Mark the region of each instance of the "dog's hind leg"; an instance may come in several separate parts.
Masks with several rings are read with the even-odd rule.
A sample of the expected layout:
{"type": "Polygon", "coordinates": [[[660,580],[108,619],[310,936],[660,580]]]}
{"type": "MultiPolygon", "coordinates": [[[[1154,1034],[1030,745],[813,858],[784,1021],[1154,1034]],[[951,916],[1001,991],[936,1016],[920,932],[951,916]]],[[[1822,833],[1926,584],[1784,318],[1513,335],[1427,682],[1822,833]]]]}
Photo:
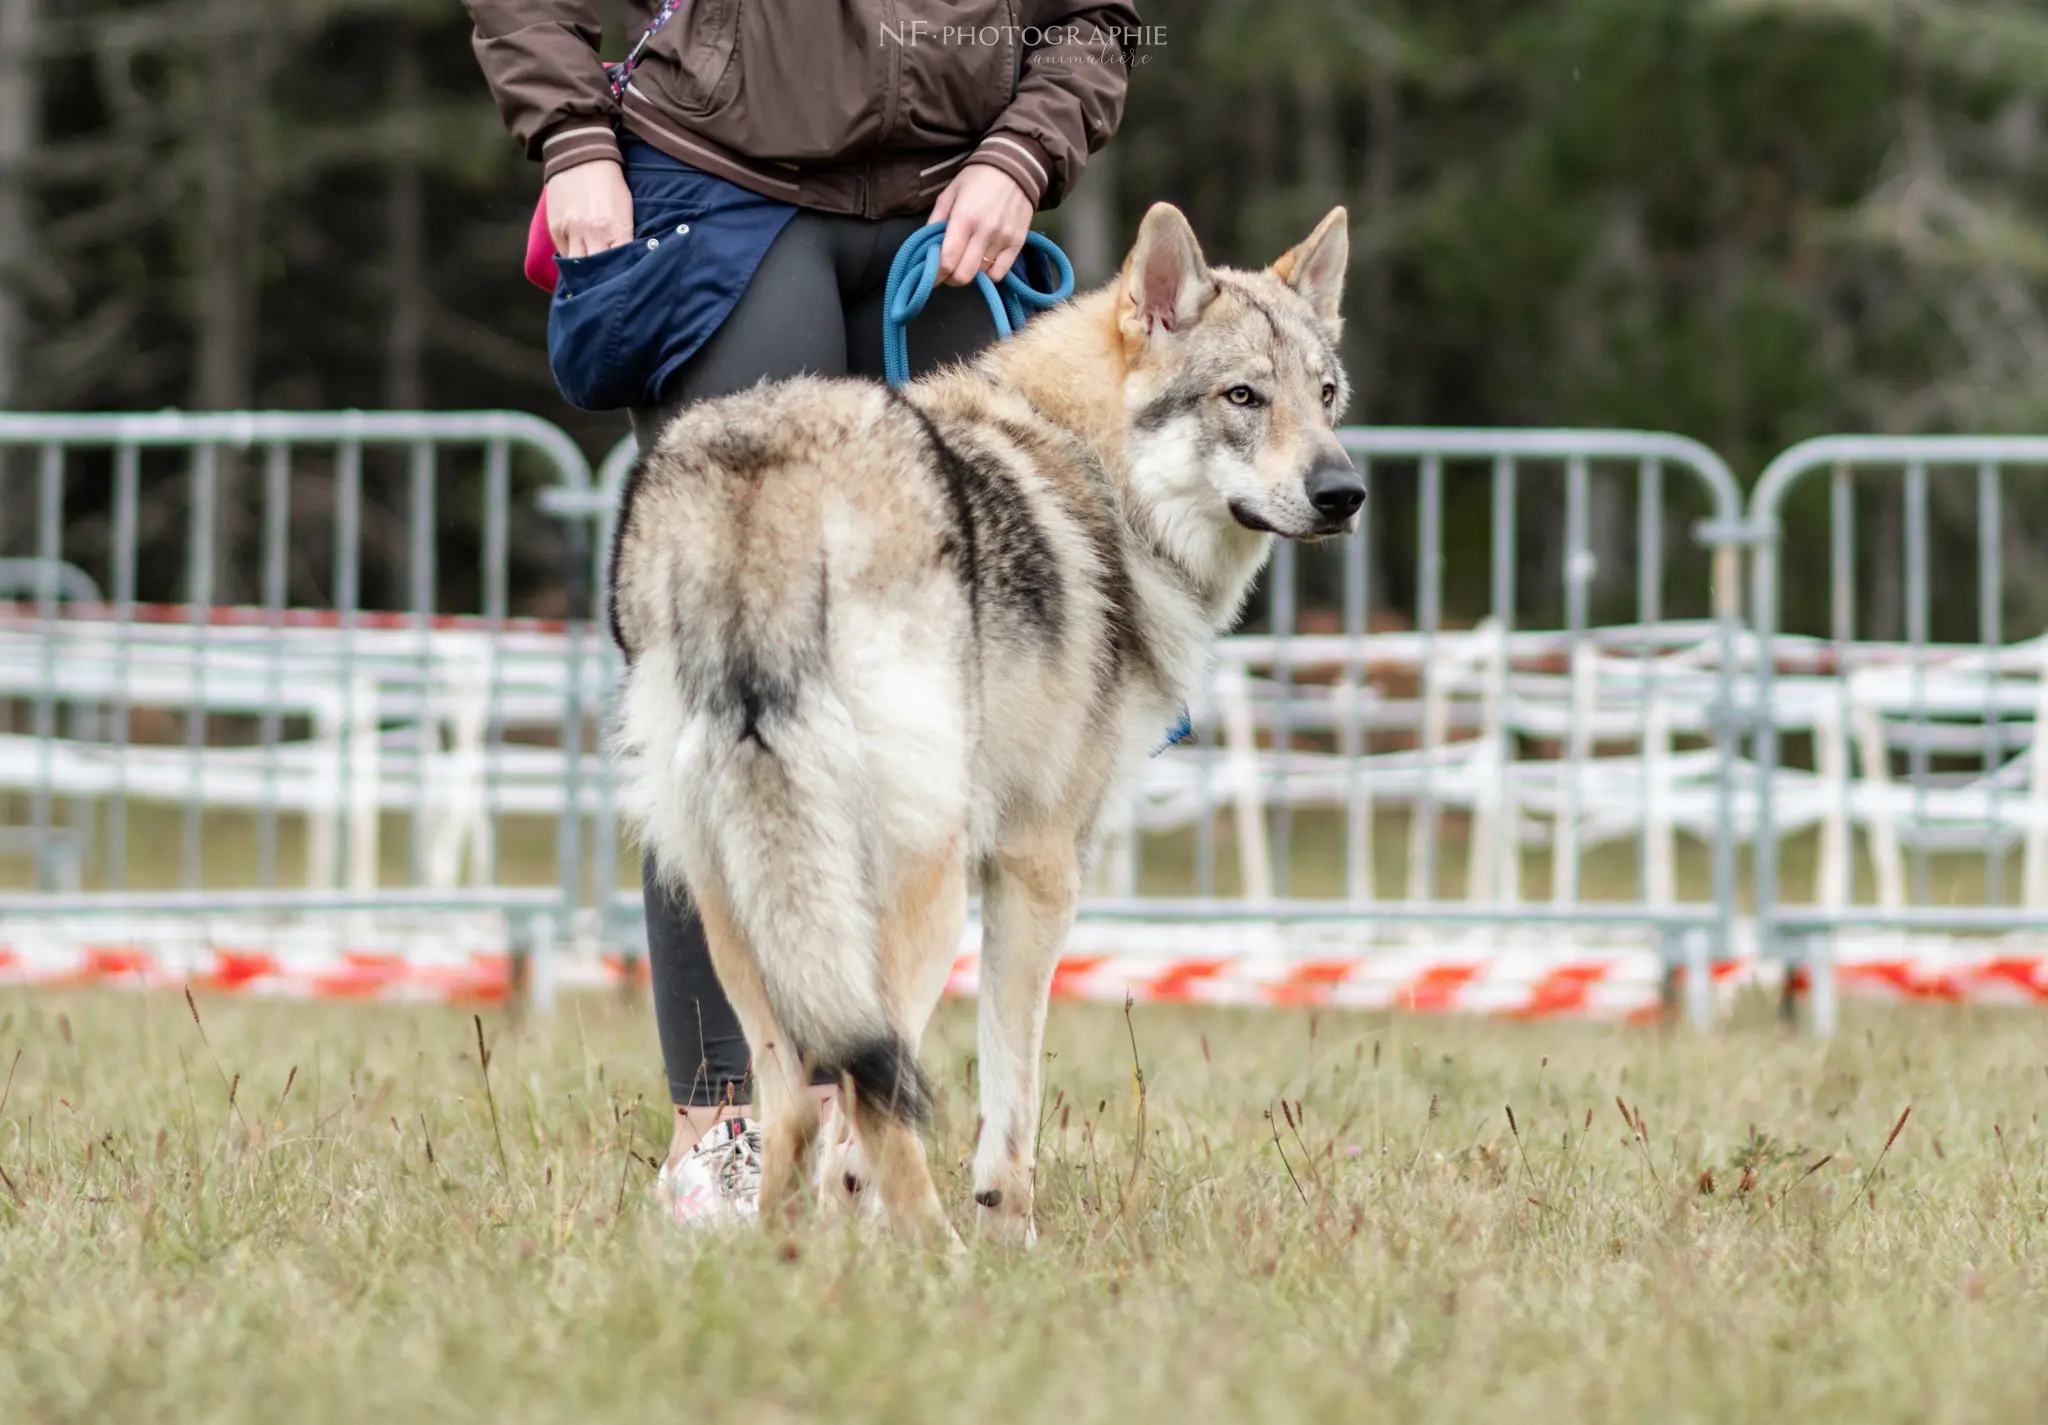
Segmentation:
{"type": "Polygon", "coordinates": [[[991,860],[983,889],[984,934],[978,1018],[978,1040],[982,1123],[974,1160],[974,1184],[980,1230],[994,1238],[1024,1248],[1034,1244],[1035,1142],[1039,1106],[1042,1047],[1051,977],[1073,921],[1079,891],[1080,865],[1073,837],[1051,829],[1010,837],[991,860]]]}
{"type": "Polygon", "coordinates": [[[702,919],[714,968],[747,1037],[752,1057],[756,1109],[764,1125],[760,1215],[763,1222],[793,1216],[801,1205],[808,1157],[820,1126],[818,1104],[808,1091],[810,1070],[776,1020],[752,950],[733,923],[720,887],[692,884],[692,894],[702,919]]]}
{"type": "Polygon", "coordinates": [[[919,858],[907,874],[899,875],[879,928],[885,997],[912,1047],[916,1047],[942,995],[960,946],[968,910],[968,883],[965,853],[965,832],[955,835],[943,850],[919,858]]]}
{"type": "MultiPolygon", "coordinates": [[[[891,892],[878,925],[884,998],[906,1044],[914,1049],[943,987],[965,925],[967,886],[963,836],[955,836],[942,850],[915,858],[892,878],[891,892]]],[[[938,1197],[918,1130],[898,1108],[854,1094],[855,1146],[834,1165],[841,1179],[823,1183],[827,1192],[873,1193],[890,1223],[899,1231],[937,1241],[958,1242],[938,1197]],[[847,1177],[855,1179],[856,1187],[848,1190],[847,1177]]]]}
{"type": "MultiPolygon", "coordinates": [[[[963,833],[941,852],[915,858],[908,873],[898,875],[878,927],[884,994],[893,1016],[902,1027],[904,1040],[915,1050],[950,977],[966,921],[968,892],[963,833]]],[[[877,1212],[881,1206],[869,1162],[845,1117],[838,1115],[819,1148],[819,1183],[822,1201],[830,1208],[877,1212]]]]}
{"type": "Polygon", "coordinates": [[[959,1239],[947,1219],[931,1176],[918,1130],[884,1105],[873,1103],[857,1094],[853,1095],[859,1158],[871,1177],[867,1191],[877,1194],[884,1214],[893,1229],[911,1238],[920,1238],[932,1245],[957,1245],[959,1239]]]}

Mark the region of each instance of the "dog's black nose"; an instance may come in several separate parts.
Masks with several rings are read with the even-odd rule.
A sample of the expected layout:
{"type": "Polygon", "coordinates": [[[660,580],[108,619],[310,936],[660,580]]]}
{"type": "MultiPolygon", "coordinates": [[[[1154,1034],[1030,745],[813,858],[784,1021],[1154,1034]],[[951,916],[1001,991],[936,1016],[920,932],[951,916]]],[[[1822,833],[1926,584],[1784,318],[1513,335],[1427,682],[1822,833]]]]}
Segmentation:
{"type": "Polygon", "coordinates": [[[1311,503],[1320,513],[1335,521],[1347,520],[1361,508],[1366,498],[1366,487],[1362,476],[1349,461],[1326,460],[1312,467],[1306,479],[1306,492],[1311,503]]]}

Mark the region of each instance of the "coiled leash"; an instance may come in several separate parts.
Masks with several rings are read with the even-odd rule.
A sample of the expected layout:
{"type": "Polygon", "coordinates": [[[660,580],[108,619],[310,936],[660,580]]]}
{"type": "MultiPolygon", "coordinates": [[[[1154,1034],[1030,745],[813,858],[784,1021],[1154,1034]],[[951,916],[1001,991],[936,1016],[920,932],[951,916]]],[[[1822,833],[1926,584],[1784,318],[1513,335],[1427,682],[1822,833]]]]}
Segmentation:
{"type": "MultiPolygon", "coordinates": [[[[988,305],[999,338],[1007,339],[1035,312],[1050,308],[1072,296],[1076,286],[1071,262],[1056,244],[1042,234],[1031,230],[1016,262],[999,284],[984,271],[976,272],[975,283],[988,305]],[[1036,253],[1058,279],[1050,291],[1032,286],[1024,273],[1027,256],[1036,253]]],[[[912,233],[897,251],[886,282],[884,308],[884,375],[890,387],[900,387],[909,380],[907,325],[923,310],[938,282],[945,222],[933,222],[912,233]]]]}
{"type": "MultiPolygon", "coordinates": [[[[1031,230],[1017,259],[999,284],[985,270],[976,273],[975,282],[988,306],[999,339],[1008,339],[1035,312],[1045,310],[1073,296],[1076,281],[1070,260],[1050,238],[1031,230]],[[1034,287],[1025,275],[1026,259],[1036,253],[1056,280],[1049,288],[1034,287]]],[[[894,257],[885,287],[883,329],[885,379],[891,388],[901,388],[909,379],[907,326],[923,310],[938,282],[945,222],[933,222],[917,230],[906,239],[894,257]]],[[[1184,706],[1180,718],[1154,756],[1194,736],[1190,713],[1184,706]]]]}

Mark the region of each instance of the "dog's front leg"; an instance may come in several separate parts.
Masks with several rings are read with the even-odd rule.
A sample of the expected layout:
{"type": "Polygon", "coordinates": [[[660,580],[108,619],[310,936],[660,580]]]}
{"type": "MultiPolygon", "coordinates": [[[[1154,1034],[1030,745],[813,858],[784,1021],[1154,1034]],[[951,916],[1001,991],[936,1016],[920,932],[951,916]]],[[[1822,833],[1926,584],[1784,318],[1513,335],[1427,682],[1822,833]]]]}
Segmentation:
{"type": "Polygon", "coordinates": [[[974,1163],[975,1196],[980,1228],[994,1238],[1027,1248],[1034,1242],[1035,1139],[1040,1098],[1040,1066],[1048,997],[1053,972],[1070,930],[1078,898],[1080,872],[1074,839],[1051,832],[1008,843],[991,860],[983,891],[984,940],[981,965],[978,1025],[981,1125],[974,1163]]]}

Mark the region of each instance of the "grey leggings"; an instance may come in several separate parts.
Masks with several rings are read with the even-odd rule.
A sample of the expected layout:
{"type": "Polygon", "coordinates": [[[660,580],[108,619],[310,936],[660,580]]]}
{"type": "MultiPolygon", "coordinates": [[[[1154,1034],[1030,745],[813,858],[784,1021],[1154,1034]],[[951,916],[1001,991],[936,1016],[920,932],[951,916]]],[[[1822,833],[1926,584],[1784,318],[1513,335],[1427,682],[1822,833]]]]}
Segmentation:
{"type": "MultiPolygon", "coordinates": [[[[883,289],[895,250],[923,221],[915,217],[868,220],[799,211],[772,244],[739,302],[716,333],[670,382],[659,407],[631,410],[633,430],[643,449],[680,406],[800,373],[881,377],[883,289]]],[[[661,888],[650,862],[642,867],[649,957],[658,1033],[673,1104],[699,1107],[750,1102],[748,1049],[742,1031],[712,967],[701,923],[689,906],[661,888]]],[[[908,333],[913,375],[971,354],[995,337],[990,315],[976,288],[940,286],[908,333]]]]}

